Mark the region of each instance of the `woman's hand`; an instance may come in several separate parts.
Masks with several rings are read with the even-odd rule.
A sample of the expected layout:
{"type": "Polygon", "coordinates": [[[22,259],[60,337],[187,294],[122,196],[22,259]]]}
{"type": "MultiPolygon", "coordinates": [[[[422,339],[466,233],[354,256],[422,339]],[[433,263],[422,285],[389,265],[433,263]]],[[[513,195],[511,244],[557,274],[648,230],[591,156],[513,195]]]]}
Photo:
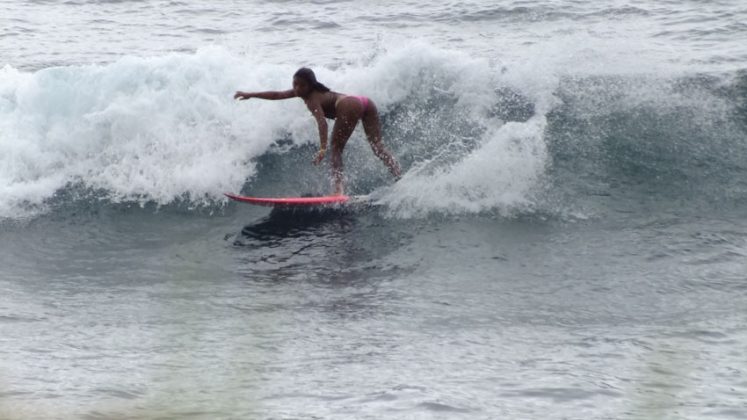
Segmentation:
{"type": "Polygon", "coordinates": [[[237,91],[234,96],[234,99],[244,100],[248,99],[252,97],[250,93],[243,92],[239,91],[237,91]]]}
{"type": "Polygon", "coordinates": [[[313,164],[316,165],[318,165],[323,161],[326,154],[326,148],[321,148],[313,160],[313,164]]]}

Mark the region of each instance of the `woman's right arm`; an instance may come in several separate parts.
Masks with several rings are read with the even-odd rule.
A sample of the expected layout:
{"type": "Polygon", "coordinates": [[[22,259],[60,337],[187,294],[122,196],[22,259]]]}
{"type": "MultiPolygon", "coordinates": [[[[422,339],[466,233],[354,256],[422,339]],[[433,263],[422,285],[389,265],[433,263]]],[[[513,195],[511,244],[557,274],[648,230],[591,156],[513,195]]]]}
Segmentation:
{"type": "Polygon", "coordinates": [[[279,100],[292,98],[296,96],[293,90],[287,90],[285,91],[277,91],[255,92],[247,92],[237,91],[234,96],[234,99],[245,100],[251,98],[255,98],[269,100],[279,100]]]}

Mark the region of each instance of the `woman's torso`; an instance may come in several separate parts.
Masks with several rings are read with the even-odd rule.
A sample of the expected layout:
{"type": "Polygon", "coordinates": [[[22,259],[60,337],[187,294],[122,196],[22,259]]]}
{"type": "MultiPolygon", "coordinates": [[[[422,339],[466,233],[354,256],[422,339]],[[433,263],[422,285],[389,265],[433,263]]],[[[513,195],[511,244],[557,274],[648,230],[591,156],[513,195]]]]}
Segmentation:
{"type": "Polygon", "coordinates": [[[319,95],[319,101],[321,105],[326,118],[332,119],[336,119],[336,105],[339,100],[347,96],[343,94],[336,92],[329,91],[331,92],[315,92],[314,95],[319,95]]]}

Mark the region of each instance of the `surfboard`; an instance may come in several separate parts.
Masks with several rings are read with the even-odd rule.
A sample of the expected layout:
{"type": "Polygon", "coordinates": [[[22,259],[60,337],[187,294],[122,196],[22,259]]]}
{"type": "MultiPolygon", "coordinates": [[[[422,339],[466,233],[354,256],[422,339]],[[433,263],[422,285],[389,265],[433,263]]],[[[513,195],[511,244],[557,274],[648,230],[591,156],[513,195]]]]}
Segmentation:
{"type": "Polygon", "coordinates": [[[279,198],[263,197],[255,197],[245,196],[229,193],[223,193],[229,198],[236,201],[255,205],[273,207],[308,207],[329,206],[347,204],[360,203],[365,202],[367,196],[353,196],[341,195],[323,196],[301,197],[283,197],[279,198]]]}

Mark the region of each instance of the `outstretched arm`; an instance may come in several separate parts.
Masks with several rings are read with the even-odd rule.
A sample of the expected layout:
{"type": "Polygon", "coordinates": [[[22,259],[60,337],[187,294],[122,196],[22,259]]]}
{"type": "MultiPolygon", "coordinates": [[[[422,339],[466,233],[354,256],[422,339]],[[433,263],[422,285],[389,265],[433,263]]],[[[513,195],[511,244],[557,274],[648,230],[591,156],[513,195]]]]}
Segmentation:
{"type": "Polygon", "coordinates": [[[279,100],[292,98],[296,96],[294,90],[287,90],[285,91],[277,91],[255,92],[247,92],[237,91],[234,96],[234,100],[235,99],[245,100],[251,98],[255,98],[269,100],[279,100]]]}

